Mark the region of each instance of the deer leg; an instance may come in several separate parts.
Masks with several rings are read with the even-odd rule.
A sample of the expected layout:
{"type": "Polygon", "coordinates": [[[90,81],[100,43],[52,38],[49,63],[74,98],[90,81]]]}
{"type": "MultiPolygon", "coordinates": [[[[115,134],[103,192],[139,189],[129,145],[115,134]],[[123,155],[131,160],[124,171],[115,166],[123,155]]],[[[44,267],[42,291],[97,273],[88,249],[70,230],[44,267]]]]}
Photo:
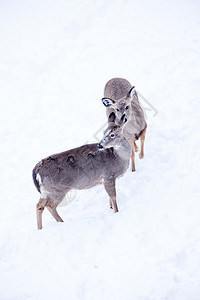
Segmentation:
{"type": "Polygon", "coordinates": [[[129,140],[130,146],[131,144],[132,151],[131,156],[132,168],[132,172],[135,172],[136,171],[135,166],[135,142],[134,142],[131,140],[129,140]]]}
{"type": "Polygon", "coordinates": [[[139,154],[139,158],[142,159],[144,156],[144,144],[146,132],[146,128],[142,133],[140,137],[141,145],[141,149],[139,154]]]}
{"type": "Polygon", "coordinates": [[[110,208],[113,209],[113,206],[112,208],[113,204],[112,206],[112,201],[111,197],[109,201],[110,203],[110,208]]]}
{"type": "Polygon", "coordinates": [[[58,204],[56,206],[52,207],[49,205],[46,206],[49,211],[55,219],[57,222],[64,222],[60,216],[59,215],[56,209],[58,204]]]}
{"type": "Polygon", "coordinates": [[[134,144],[135,152],[138,152],[138,147],[135,141],[134,144]]]}
{"type": "Polygon", "coordinates": [[[39,230],[42,229],[42,214],[46,205],[47,200],[42,198],[41,197],[36,207],[37,221],[37,225],[39,230]]]}
{"type": "Polygon", "coordinates": [[[118,212],[118,208],[116,198],[116,197],[115,180],[105,180],[104,178],[104,187],[110,198],[110,201],[111,207],[114,207],[114,212],[118,212]]]}

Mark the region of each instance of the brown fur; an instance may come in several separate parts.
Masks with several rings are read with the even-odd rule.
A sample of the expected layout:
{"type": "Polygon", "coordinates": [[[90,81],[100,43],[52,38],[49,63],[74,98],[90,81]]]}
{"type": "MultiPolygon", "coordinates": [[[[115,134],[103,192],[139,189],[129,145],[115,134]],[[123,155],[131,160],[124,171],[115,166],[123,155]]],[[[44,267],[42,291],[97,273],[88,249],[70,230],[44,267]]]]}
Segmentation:
{"type": "Polygon", "coordinates": [[[130,83],[126,79],[120,78],[113,78],[106,83],[104,91],[104,97],[102,100],[105,106],[107,106],[107,116],[109,117],[113,111],[119,120],[125,113],[126,119],[127,117],[127,122],[124,127],[123,132],[125,138],[129,141],[132,148],[132,153],[131,157],[132,163],[132,171],[135,171],[135,152],[139,151],[135,142],[139,137],[141,142],[141,147],[139,155],[139,159],[144,157],[144,144],[147,125],[144,117],[144,113],[141,107],[139,102],[137,93],[130,83]]]}

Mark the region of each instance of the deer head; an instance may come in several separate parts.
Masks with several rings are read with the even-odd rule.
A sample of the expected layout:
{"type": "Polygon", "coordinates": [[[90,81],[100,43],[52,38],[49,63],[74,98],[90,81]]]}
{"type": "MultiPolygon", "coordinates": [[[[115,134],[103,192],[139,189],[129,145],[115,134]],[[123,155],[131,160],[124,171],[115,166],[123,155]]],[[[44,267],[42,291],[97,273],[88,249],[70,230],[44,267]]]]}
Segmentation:
{"type": "Polygon", "coordinates": [[[125,114],[125,116],[128,121],[128,117],[129,119],[131,109],[130,108],[131,103],[130,102],[136,97],[137,99],[137,94],[135,90],[135,87],[133,86],[126,96],[123,97],[123,98],[116,100],[108,98],[102,98],[102,100],[103,104],[107,107],[112,107],[115,111],[116,115],[119,121],[125,114]]]}
{"type": "Polygon", "coordinates": [[[123,115],[118,123],[116,123],[116,117],[114,112],[112,112],[109,117],[108,120],[108,126],[106,130],[104,132],[104,136],[103,138],[98,145],[98,149],[104,149],[114,147],[119,145],[121,140],[125,138],[124,137],[122,134],[123,127],[127,120],[125,114],[123,115]]]}

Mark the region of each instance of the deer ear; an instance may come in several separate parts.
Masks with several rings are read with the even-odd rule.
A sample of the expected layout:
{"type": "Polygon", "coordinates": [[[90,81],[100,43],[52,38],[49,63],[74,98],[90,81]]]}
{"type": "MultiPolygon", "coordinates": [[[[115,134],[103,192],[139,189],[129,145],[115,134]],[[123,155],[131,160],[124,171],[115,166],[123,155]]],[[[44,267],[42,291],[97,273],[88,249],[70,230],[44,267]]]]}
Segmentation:
{"type": "Polygon", "coordinates": [[[102,98],[102,101],[105,106],[108,107],[112,106],[115,102],[115,101],[109,98],[102,98]]]}
{"type": "Polygon", "coordinates": [[[108,119],[108,123],[115,123],[115,121],[116,117],[114,112],[113,112],[109,115],[108,119]]]}
{"type": "Polygon", "coordinates": [[[128,97],[132,100],[133,98],[136,94],[135,86],[133,86],[128,93],[128,97]]]}

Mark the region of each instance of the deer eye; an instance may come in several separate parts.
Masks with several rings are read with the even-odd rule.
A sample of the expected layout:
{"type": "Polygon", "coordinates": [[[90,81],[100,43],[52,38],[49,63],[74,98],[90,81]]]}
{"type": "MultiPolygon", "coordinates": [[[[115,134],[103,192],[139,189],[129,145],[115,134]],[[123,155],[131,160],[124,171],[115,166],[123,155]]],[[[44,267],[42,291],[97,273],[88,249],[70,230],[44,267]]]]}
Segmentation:
{"type": "Polygon", "coordinates": [[[116,110],[119,112],[119,111],[118,107],[116,110]]]}
{"type": "Polygon", "coordinates": [[[112,138],[116,137],[114,136],[116,135],[112,133],[110,136],[112,138]]]}
{"type": "Polygon", "coordinates": [[[125,106],[127,107],[124,109],[128,110],[129,108],[129,106],[125,106]]]}

